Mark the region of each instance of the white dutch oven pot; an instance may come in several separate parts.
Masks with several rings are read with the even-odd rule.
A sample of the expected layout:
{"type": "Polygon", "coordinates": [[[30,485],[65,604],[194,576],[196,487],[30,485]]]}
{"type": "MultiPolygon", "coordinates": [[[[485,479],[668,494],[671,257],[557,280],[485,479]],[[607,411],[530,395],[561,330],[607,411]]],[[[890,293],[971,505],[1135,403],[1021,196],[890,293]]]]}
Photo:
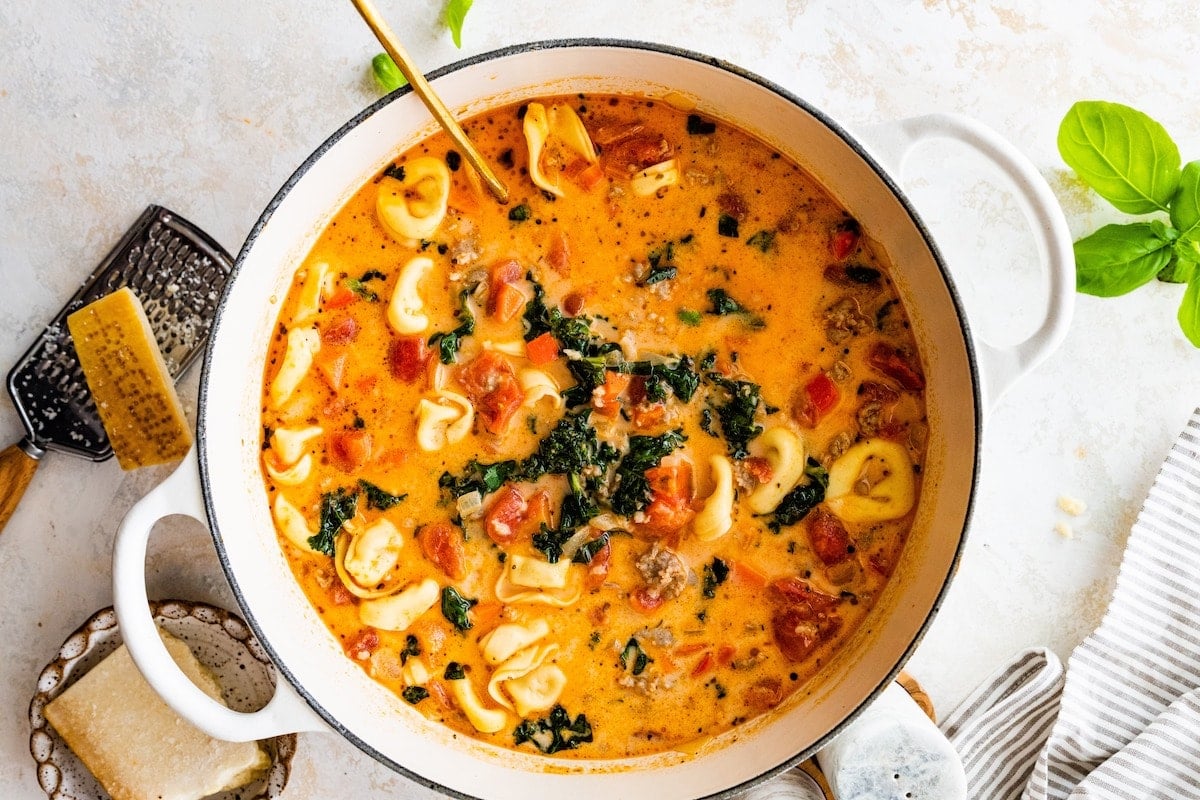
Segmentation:
{"type": "Polygon", "coordinates": [[[885,687],[906,660],[934,614],[957,563],[972,502],[984,406],[1058,344],[1069,321],[1074,285],[1069,233],[1053,196],[1034,167],[990,130],[961,117],[941,115],[908,120],[875,132],[868,149],[822,113],[761,78],[696,54],[636,43],[581,41],[526,45],[468,60],[434,74],[436,90],[461,117],[507,102],[553,94],[613,92],[663,96],[672,91],[694,99],[701,114],[736,122],[791,157],[821,181],[886,252],[924,358],[930,419],[929,451],[916,521],[899,567],[872,614],[808,690],[798,692],[779,710],[732,731],[695,756],[675,753],[615,761],[558,761],[481,744],[426,721],[349,660],[301,593],[280,550],[260,472],[260,402],[267,345],[295,269],[334,214],[355,191],[402,151],[432,132],[434,125],[416,98],[403,89],[368,108],[325,142],[286,183],[253,227],[217,314],[204,365],[198,419],[198,446],[173,475],[132,509],[119,532],[114,559],[115,604],[126,644],[148,680],[175,710],[215,737],[248,741],[300,730],[336,731],[379,761],[423,784],[461,796],[602,798],[651,797],[661,800],[732,794],[809,756],[885,687]],[[903,156],[919,140],[938,137],[962,141],[992,161],[1010,178],[1036,238],[1052,292],[1045,321],[1026,341],[1001,350],[973,340],[938,250],[896,183],[903,156]],[[269,705],[255,714],[236,713],[209,700],[176,669],[155,633],[147,608],[144,563],[152,524],[168,514],[187,514],[209,525],[219,557],[243,613],[283,676],[269,705]]]}

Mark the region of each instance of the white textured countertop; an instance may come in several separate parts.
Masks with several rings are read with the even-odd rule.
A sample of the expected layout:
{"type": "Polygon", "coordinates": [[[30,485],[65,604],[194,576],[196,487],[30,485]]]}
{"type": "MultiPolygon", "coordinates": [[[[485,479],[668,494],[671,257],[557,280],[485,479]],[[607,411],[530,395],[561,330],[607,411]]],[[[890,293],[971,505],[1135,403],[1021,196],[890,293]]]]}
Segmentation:
{"type": "MultiPolygon", "coordinates": [[[[148,202],[158,202],[192,219],[235,253],[263,206],[311,149],[378,94],[366,75],[369,58],[379,50],[348,2],[84,2],[13,0],[0,5],[0,363],[10,366],[148,202]]],[[[476,0],[458,52],[438,19],[442,2],[379,2],[419,62],[430,69],[465,56],[534,39],[597,36],[664,42],[726,59],[783,85],[850,127],[934,111],[962,111],[997,129],[1036,163],[1058,195],[1075,236],[1119,217],[1065,174],[1054,144],[1058,123],[1073,100],[1112,99],[1140,107],[1162,122],[1180,145],[1185,161],[1200,157],[1200,117],[1195,114],[1200,21],[1191,2],[934,2],[669,0],[623,4],[576,0],[525,4],[476,0]]],[[[1168,446],[1200,398],[1200,354],[1185,341],[1174,319],[1182,288],[1155,284],[1117,301],[1080,297],[1069,336],[1060,350],[1008,393],[989,415],[976,512],[962,564],[942,611],[909,666],[944,712],[1015,649],[1045,643],[1064,658],[1099,620],[1111,591],[1126,534],[1168,446]],[[1078,497],[1089,505],[1070,540],[1055,534],[1058,495],[1078,497]]],[[[26,709],[37,674],[69,632],[111,600],[110,561],[114,532],[128,508],[168,472],[163,469],[124,474],[113,461],[96,465],[51,453],[0,542],[0,795],[16,800],[41,797],[28,748],[26,709]]],[[[1001,344],[1031,329],[1045,302],[1033,247],[1013,202],[999,191],[979,161],[954,148],[919,151],[908,187],[952,265],[977,331],[1001,344]]],[[[333,736],[304,735],[287,798],[425,796],[422,792],[333,736]]],[[[179,596],[234,607],[206,533],[198,524],[175,521],[153,537],[148,565],[151,597],[179,596]]],[[[23,434],[11,405],[0,402],[0,434],[7,444],[23,434]]],[[[195,407],[198,368],[180,385],[186,406],[195,407]]]]}

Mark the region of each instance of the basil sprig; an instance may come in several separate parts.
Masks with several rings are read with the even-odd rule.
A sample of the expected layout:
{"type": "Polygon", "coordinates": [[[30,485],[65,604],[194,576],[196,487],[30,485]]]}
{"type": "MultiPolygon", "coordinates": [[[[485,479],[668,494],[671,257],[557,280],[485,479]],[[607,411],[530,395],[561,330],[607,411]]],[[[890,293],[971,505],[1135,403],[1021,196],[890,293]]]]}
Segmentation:
{"type": "Polygon", "coordinates": [[[1200,223],[1200,160],[1182,165],[1178,147],[1162,125],[1140,111],[1120,104],[1098,101],[1079,101],[1069,110],[1060,127],[1057,142],[1061,156],[1079,177],[1118,210],[1131,214],[1167,214],[1168,222],[1161,219],[1106,225],[1074,243],[1078,292],[1109,298],[1125,294],[1156,278],[1163,282],[1188,284],[1177,316],[1181,329],[1194,346],[1200,347],[1200,223]]]}

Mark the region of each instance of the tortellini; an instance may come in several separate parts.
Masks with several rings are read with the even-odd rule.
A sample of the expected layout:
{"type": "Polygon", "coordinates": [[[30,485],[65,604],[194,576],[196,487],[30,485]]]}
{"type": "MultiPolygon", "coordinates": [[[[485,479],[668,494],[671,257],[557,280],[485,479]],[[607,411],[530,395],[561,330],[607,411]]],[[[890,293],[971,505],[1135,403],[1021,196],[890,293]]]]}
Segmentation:
{"type": "Polygon", "coordinates": [[[545,664],[546,660],[559,649],[556,643],[529,647],[519,652],[495,670],[488,684],[488,692],[497,703],[516,712],[523,718],[532,712],[548,708],[556,702],[566,682],[565,676],[557,666],[545,664]]]}
{"type": "Polygon", "coordinates": [[[916,486],[912,463],[904,446],[898,443],[882,439],[871,439],[852,446],[830,466],[826,500],[830,509],[844,521],[858,523],[868,523],[896,519],[908,513],[915,502],[916,486]]]}
{"type": "Polygon", "coordinates": [[[712,541],[726,534],[733,525],[733,514],[734,492],[732,466],[728,458],[722,455],[713,455],[710,462],[714,488],[706,500],[703,507],[693,521],[693,530],[695,537],[702,541],[712,541]]]}
{"type": "Polygon", "coordinates": [[[563,104],[556,104],[547,109],[543,104],[534,102],[529,104],[522,124],[529,152],[529,177],[539,188],[560,197],[564,194],[559,184],[559,176],[555,175],[552,179],[546,174],[543,163],[545,156],[551,152],[560,158],[574,154],[592,164],[596,163],[597,157],[595,149],[580,118],[570,106],[563,104]]]}
{"type": "Polygon", "coordinates": [[[268,459],[265,463],[265,468],[270,478],[277,484],[287,486],[299,485],[308,479],[312,465],[312,454],[306,454],[294,464],[282,470],[277,470],[268,459]]]}
{"type": "Polygon", "coordinates": [[[319,426],[309,426],[301,429],[278,428],[272,434],[269,440],[270,447],[280,462],[285,465],[291,465],[297,462],[304,455],[306,443],[324,433],[324,429],[319,426]]]}
{"type": "Polygon", "coordinates": [[[320,310],[321,299],[327,283],[330,271],[329,265],[324,262],[319,262],[308,269],[305,275],[295,311],[292,318],[292,324],[296,325],[305,323],[316,317],[320,310]]]}
{"type": "Polygon", "coordinates": [[[476,694],[470,680],[465,677],[447,681],[451,691],[460,708],[474,727],[482,733],[494,733],[503,729],[507,723],[508,715],[504,710],[487,708],[482,703],[476,694]]]}
{"type": "Polygon", "coordinates": [[[543,618],[538,618],[529,624],[507,623],[499,625],[480,640],[481,649],[486,661],[493,666],[503,663],[519,651],[533,644],[549,634],[549,623],[543,618]]]}
{"type": "Polygon", "coordinates": [[[360,532],[353,536],[347,548],[344,563],[346,571],[360,587],[369,588],[378,585],[395,566],[398,561],[404,541],[399,530],[388,519],[380,518],[360,532]]]}
{"type": "Polygon", "coordinates": [[[765,483],[756,488],[749,496],[747,505],[754,514],[761,515],[770,513],[777,507],[784,497],[798,482],[803,476],[805,471],[805,453],[803,444],[798,435],[784,427],[772,427],[762,434],[759,440],[764,448],[764,456],[770,465],[772,471],[771,478],[765,483]]]}
{"type": "Polygon", "coordinates": [[[510,356],[522,358],[526,357],[527,353],[527,349],[526,344],[523,339],[508,340],[500,341],[483,340],[481,344],[482,350],[499,352],[510,356]]]}
{"type": "Polygon", "coordinates": [[[520,370],[518,374],[518,379],[525,397],[522,406],[528,408],[535,408],[542,400],[549,400],[552,408],[557,410],[564,408],[565,402],[554,379],[542,370],[529,368],[520,370]]]}
{"type": "Polygon", "coordinates": [[[679,171],[676,159],[671,159],[651,166],[634,175],[631,179],[631,188],[634,194],[643,197],[653,196],[661,189],[677,184],[679,179],[679,171]]]}
{"type": "Polygon", "coordinates": [[[423,686],[428,682],[432,675],[422,659],[418,657],[410,657],[403,666],[401,672],[401,677],[405,684],[409,686],[423,686]]]}
{"type": "Polygon", "coordinates": [[[406,588],[400,592],[387,597],[365,600],[359,607],[359,618],[362,623],[382,630],[403,631],[410,627],[417,619],[432,608],[440,597],[440,588],[437,582],[428,578],[406,588]]]}
{"type": "Polygon", "coordinates": [[[308,539],[316,534],[309,529],[307,521],[302,512],[289,502],[280,492],[276,496],[272,509],[273,518],[277,527],[293,545],[305,551],[312,551],[308,539]]]}
{"type": "Polygon", "coordinates": [[[311,367],[316,353],[320,350],[321,341],[318,331],[314,328],[292,328],[287,335],[287,343],[281,365],[270,386],[269,395],[272,407],[280,408],[289,400],[311,367]]]}
{"type": "Polygon", "coordinates": [[[387,318],[390,325],[398,334],[405,335],[422,333],[429,327],[429,318],[424,312],[424,302],[420,294],[420,283],[433,266],[433,260],[425,256],[416,256],[409,260],[401,270],[387,310],[387,318]]]}
{"type": "Polygon", "coordinates": [[[456,443],[470,433],[474,419],[474,408],[470,400],[461,394],[443,389],[435,394],[434,399],[424,398],[420,400],[415,411],[417,422],[417,431],[416,435],[418,446],[427,453],[440,450],[447,445],[456,443]]]}
{"type": "Polygon", "coordinates": [[[403,179],[385,175],[379,182],[376,203],[377,214],[384,227],[403,242],[414,244],[420,240],[432,238],[446,216],[451,186],[450,170],[442,160],[427,156],[413,159],[402,165],[403,179]]]}
{"type": "Polygon", "coordinates": [[[525,602],[546,604],[558,607],[568,607],[577,601],[582,593],[582,580],[576,571],[571,570],[571,562],[563,560],[553,565],[537,559],[514,554],[508,559],[495,588],[497,599],[505,603],[525,602]]]}

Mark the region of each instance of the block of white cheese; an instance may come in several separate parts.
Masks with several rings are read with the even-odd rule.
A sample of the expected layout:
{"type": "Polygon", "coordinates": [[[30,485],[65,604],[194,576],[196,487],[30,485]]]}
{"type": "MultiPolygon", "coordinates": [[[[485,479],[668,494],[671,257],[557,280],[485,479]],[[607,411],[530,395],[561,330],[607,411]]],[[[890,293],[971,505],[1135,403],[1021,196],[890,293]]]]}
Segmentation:
{"type": "MultiPolygon", "coordinates": [[[[258,743],[231,743],[213,739],[177,716],[149,686],[122,645],[44,708],[45,718],[115,800],[193,800],[246,784],[269,766],[269,759],[258,743]]],[[[208,695],[220,701],[222,692],[215,678],[200,664],[185,643],[163,632],[166,648],[186,675],[208,695]]]]}

